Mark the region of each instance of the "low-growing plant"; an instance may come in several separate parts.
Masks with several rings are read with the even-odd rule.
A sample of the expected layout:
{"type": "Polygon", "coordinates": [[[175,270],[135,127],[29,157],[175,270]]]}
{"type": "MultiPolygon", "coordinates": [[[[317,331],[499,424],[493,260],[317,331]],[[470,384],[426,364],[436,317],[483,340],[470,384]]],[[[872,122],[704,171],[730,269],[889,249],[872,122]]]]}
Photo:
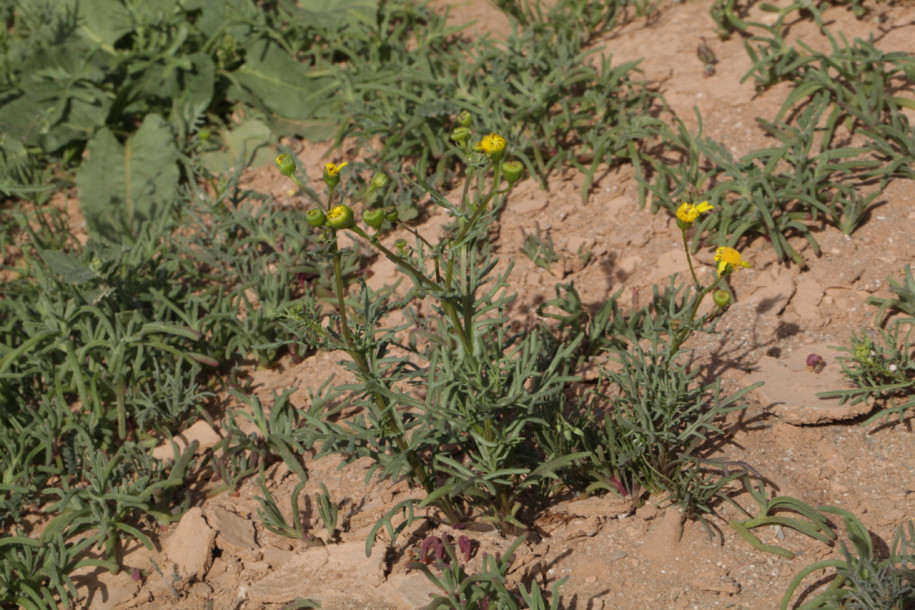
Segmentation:
{"type": "Polygon", "coordinates": [[[692,135],[681,125],[675,133],[667,129],[662,132],[666,147],[681,162],[673,163],[662,157],[648,159],[653,175],[638,177],[644,194],[652,194],[652,209],[663,207],[673,212],[679,200],[696,198],[700,193],[722,211],[718,214],[707,216],[698,223],[691,237],[693,249],[704,241],[733,246],[755,234],[765,235],[780,258],[790,258],[799,263],[804,262],[789,240],[792,235],[802,235],[818,251],[811,223],[823,215],[845,232],[851,233],[863,219],[867,208],[879,194],[879,189],[863,196],[853,181],[862,182],[882,165],[880,161],[867,157],[868,147],[840,147],[817,151],[821,120],[831,107],[827,96],[817,94],[797,117],[796,125],[760,121],[761,126],[777,140],[775,146],[754,151],[737,159],[721,144],[703,136],[701,117],[698,132],[692,135]]]}
{"type": "Polygon", "coordinates": [[[561,258],[555,251],[554,245],[551,236],[547,233],[545,236],[541,234],[539,224],[536,224],[534,233],[524,235],[524,239],[522,245],[522,250],[527,258],[540,267],[548,270],[552,263],[559,261],[561,258]]]}
{"type": "MultiPolygon", "coordinates": [[[[820,507],[816,509],[801,500],[787,496],[768,498],[765,486],[758,480],[754,481],[747,475],[743,477],[744,488],[758,505],[759,511],[757,515],[744,520],[731,520],[728,525],[757,550],[774,554],[787,559],[793,559],[796,553],[775,544],[766,544],[753,534],[751,530],[763,526],[788,527],[829,545],[833,544],[837,536],[824,514],[828,507],[820,507]],[[778,511],[789,511],[803,518],[785,516],[778,511]]],[[[738,504],[733,504],[745,512],[749,513],[738,504]]]]}
{"type": "MultiPolygon", "coordinates": [[[[468,574],[465,565],[469,558],[469,553],[463,553],[463,562],[450,537],[445,534],[439,537],[429,538],[424,542],[420,560],[409,562],[408,568],[421,571],[429,581],[436,585],[444,593],[435,597],[424,609],[429,610],[440,610],[444,609],[465,610],[490,607],[511,610],[525,608],[540,610],[558,610],[561,603],[559,589],[569,577],[562,578],[552,586],[551,601],[548,606],[537,582],[532,582],[528,590],[522,583],[517,594],[508,589],[507,577],[515,551],[527,538],[520,536],[498,557],[484,555],[482,559],[482,570],[475,574],[468,574]],[[519,603],[519,594],[524,603],[519,603]],[[434,550],[426,549],[434,545],[434,550]]],[[[461,537],[468,543],[466,537],[461,537]]]]}
{"type": "Polygon", "coordinates": [[[116,564],[108,561],[85,557],[85,550],[95,542],[88,538],[62,534],[43,541],[35,540],[18,531],[14,534],[0,538],[0,600],[27,610],[46,610],[59,607],[60,602],[69,607],[77,597],[77,589],[69,575],[81,567],[94,566],[116,571],[116,564]]]}
{"type": "Polygon", "coordinates": [[[339,509],[330,494],[325,484],[321,482],[321,493],[316,495],[318,510],[318,514],[326,530],[329,542],[333,542],[339,540],[338,521],[338,515],[339,509]]]}
{"type": "MultiPolygon", "coordinates": [[[[539,413],[561,395],[577,340],[554,351],[547,348],[542,331],[523,336],[510,332],[504,312],[511,299],[506,293],[507,271],[492,278],[496,262],[483,246],[489,241],[489,228],[524,169],[520,162],[504,161],[506,142],[493,133],[473,147],[467,115],[453,135],[468,168],[468,181],[460,204],[453,205],[417,174],[414,179],[457,223],[436,245],[405,225],[400,225],[415,237],[412,246],[405,240],[395,242],[392,250],[382,242],[382,223],[399,221],[395,209],[367,209],[360,214],[370,234],[356,223],[356,211],[335,198],[344,164],[327,164],[324,177],[329,189],[326,207],[309,211],[309,222],[321,229],[333,260],[337,285],[337,313],[326,333],[330,345],[347,353],[358,383],[339,388],[353,392],[360,413],[348,421],[337,421],[340,402],[331,412],[309,419],[322,453],[339,452],[349,457],[370,456],[383,477],[404,476],[428,495],[412,504],[435,507],[447,522],[456,523],[477,513],[503,531],[521,527],[520,510],[548,494],[557,472],[584,454],[548,456],[527,440],[531,430],[545,424],[539,413]],[[397,265],[414,283],[406,297],[395,296],[391,287],[375,292],[363,283],[354,298],[346,300],[339,240],[345,230],[353,233],[397,265]],[[383,328],[384,316],[393,309],[403,309],[409,323],[395,328],[383,328]],[[416,297],[430,298],[436,318],[424,319],[417,308],[406,306],[416,297]],[[412,386],[424,388],[424,399],[412,394],[412,386]]],[[[282,155],[277,162],[284,174],[298,182],[292,160],[282,155]]],[[[388,177],[376,174],[368,189],[384,189],[388,177]]]]}
{"type": "Polygon", "coordinates": [[[877,557],[870,533],[857,517],[843,509],[832,507],[821,507],[821,511],[841,516],[853,548],[849,549],[844,541],[840,541],[842,559],[826,559],[809,565],[796,575],[789,585],[782,599],[780,610],[787,610],[796,591],[807,576],[820,570],[835,569],[835,574],[828,586],[810,599],[795,605],[800,610],[838,607],[859,610],[905,610],[915,603],[915,522],[910,521],[900,525],[889,550],[889,556],[884,558],[877,557]]]}
{"type": "Polygon", "coordinates": [[[910,338],[915,327],[915,319],[900,319],[893,322],[889,329],[878,328],[875,333],[853,334],[850,347],[839,346],[834,349],[851,355],[838,357],[843,376],[854,388],[835,390],[817,394],[825,398],[840,398],[840,404],[848,403],[852,405],[867,401],[879,401],[880,409],[864,422],[868,424],[897,415],[901,423],[908,411],[915,408],[915,360],[913,356],[913,347],[910,338]]]}
{"type": "Polygon", "coordinates": [[[719,468],[709,468],[715,461],[703,459],[697,451],[710,434],[724,434],[717,424],[725,414],[745,408],[741,398],[757,386],[751,386],[726,397],[721,396],[719,380],[705,384],[697,383],[700,371],[689,367],[678,358],[683,345],[695,332],[713,332],[718,319],[730,304],[732,296],[725,280],[734,270],[750,266],[735,249],[720,247],[715,256],[718,266],[715,280],[703,287],[695,271],[687,242],[687,233],[703,214],[715,209],[706,201],[699,204],[684,203],[677,209],[677,220],[682,236],[694,289],[675,285],[672,277],[670,288],[662,292],[655,290],[651,311],[631,316],[630,322],[617,327],[622,345],[609,343],[604,349],[609,364],[600,371],[598,388],[593,393],[586,416],[574,421],[590,454],[596,480],[589,488],[639,495],[644,490],[654,493],[666,493],[669,501],[681,508],[682,519],[697,518],[709,528],[703,515],[712,512],[712,503],[728,499],[726,487],[747,470],[743,465],[718,463],[719,468]],[[709,313],[697,315],[703,300],[711,295],[715,305],[709,313]],[[602,425],[587,424],[589,417],[602,421],[602,425]]]}
{"type": "Polygon", "coordinates": [[[67,538],[87,531],[86,541],[104,550],[105,559],[113,565],[115,573],[119,567],[119,541],[125,537],[137,539],[150,549],[154,548],[150,539],[132,521],[147,514],[166,524],[174,518],[168,510],[175,489],[184,485],[187,472],[198,444],[195,440],[180,454],[168,472],[166,466],[132,444],[124,443],[113,456],[97,450],[88,435],[82,434],[76,438],[82,460],[78,481],[85,481],[86,485],[71,485],[65,480],[60,487],[46,489],[44,494],[58,496],[58,500],[48,507],[48,512],[55,515],[42,533],[42,541],[54,541],[67,532],[67,538]]]}
{"type": "Polygon", "coordinates": [[[911,265],[907,264],[904,269],[902,283],[898,282],[893,278],[887,278],[889,285],[889,290],[894,293],[897,297],[868,297],[867,303],[878,307],[876,321],[878,325],[882,325],[889,311],[896,310],[903,312],[915,318],[915,278],[912,273],[911,265]]]}
{"type": "Polygon", "coordinates": [[[259,477],[257,481],[263,495],[256,497],[260,504],[257,513],[263,524],[269,531],[279,535],[302,540],[307,536],[306,524],[300,510],[299,497],[307,481],[303,479],[294,487],[290,497],[290,516],[288,520],[277,504],[263,477],[259,477]]]}
{"type": "MultiPolygon", "coordinates": [[[[368,549],[383,527],[393,540],[414,517],[414,508],[434,507],[446,523],[481,517],[506,533],[521,527],[561,486],[614,480],[619,493],[666,492],[688,517],[701,516],[736,474],[702,467],[695,451],[710,433],[721,434],[716,422],[727,412],[743,408],[739,401],[748,389],[723,398],[717,383],[697,384],[698,370],[688,370],[677,355],[693,332],[710,330],[731,299],[725,278],[736,269],[749,266],[733,248],[723,247],[716,252],[717,272],[714,282],[701,286],[686,244],[686,232],[711,205],[684,204],[677,211],[695,289],[675,287],[656,295],[650,314],[647,310],[625,317],[611,298],[592,320],[583,311],[573,286],[557,288],[557,297],[543,313],[558,322],[558,329],[542,325],[517,334],[510,332],[504,312],[512,298],[505,294],[510,269],[493,280],[488,277],[496,265],[488,249],[489,227],[523,169],[520,163],[503,161],[506,140],[492,133],[473,147],[469,128],[472,117],[463,113],[452,136],[468,165],[468,178],[460,205],[451,204],[417,176],[434,203],[448,210],[457,221],[436,244],[403,225],[415,241],[396,240],[393,251],[383,244],[382,222],[397,220],[394,210],[365,209],[361,216],[371,234],[356,224],[357,213],[334,197],[343,164],[328,163],[324,174],[329,190],[326,207],[309,211],[309,220],[335,245],[342,231],[350,230],[389,259],[411,279],[414,287],[403,298],[390,287],[374,292],[364,284],[348,302],[339,278],[336,321],[324,331],[332,346],[348,353],[358,383],[342,386],[333,395],[351,391],[360,410],[347,421],[337,417],[348,401],[324,399],[331,410],[323,414],[313,412],[306,418],[321,452],[370,457],[383,477],[404,476],[425,493],[425,498],[405,500],[390,510],[369,535],[368,549]],[[564,389],[576,380],[572,372],[590,356],[603,352],[618,365],[604,373],[603,391],[593,395],[604,415],[605,428],[597,433],[591,420],[597,407],[570,409],[564,389]],[[407,321],[397,328],[383,328],[385,315],[399,308],[407,321]],[[421,314],[415,298],[432,298],[434,319],[421,314]],[[701,302],[712,295],[716,305],[709,314],[698,316],[701,302]],[[406,520],[398,527],[391,522],[398,514],[406,520]],[[504,173],[507,184],[499,188],[504,173]]],[[[293,160],[282,154],[276,161],[283,174],[300,183],[293,160]]],[[[384,187],[387,177],[376,177],[369,188],[384,187]]]]}

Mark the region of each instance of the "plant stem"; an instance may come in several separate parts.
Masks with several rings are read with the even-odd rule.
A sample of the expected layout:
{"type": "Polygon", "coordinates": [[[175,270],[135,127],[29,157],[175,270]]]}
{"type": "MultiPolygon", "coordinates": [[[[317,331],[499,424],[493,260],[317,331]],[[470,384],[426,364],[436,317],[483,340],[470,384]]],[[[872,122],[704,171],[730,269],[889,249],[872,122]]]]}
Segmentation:
{"type": "MultiPolygon", "coordinates": [[[[434,482],[430,478],[424,466],[414,451],[409,448],[401,422],[395,416],[396,410],[383,395],[376,391],[370,391],[380,414],[383,430],[392,436],[400,451],[405,454],[414,474],[415,479],[428,494],[434,490],[434,482]]],[[[372,371],[364,356],[357,348],[347,321],[342,268],[342,258],[335,235],[333,245],[333,253],[334,271],[341,325],[341,332],[347,345],[350,356],[367,379],[373,377],[372,371]]],[[[448,498],[441,498],[435,505],[445,513],[449,521],[453,523],[460,521],[460,515],[448,498]]]]}
{"type": "Polygon", "coordinates": [[[681,230],[682,237],[683,241],[684,249],[686,253],[688,263],[691,274],[694,280],[697,289],[700,285],[700,283],[695,272],[689,247],[685,230],[681,230]]]}

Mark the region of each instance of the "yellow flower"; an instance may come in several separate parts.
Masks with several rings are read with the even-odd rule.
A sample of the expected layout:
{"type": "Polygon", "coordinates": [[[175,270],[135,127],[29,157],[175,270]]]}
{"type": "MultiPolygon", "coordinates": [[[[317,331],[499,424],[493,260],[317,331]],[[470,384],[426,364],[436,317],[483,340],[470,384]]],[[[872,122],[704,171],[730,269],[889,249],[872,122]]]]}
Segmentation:
{"type": "Polygon", "coordinates": [[[719,247],[716,252],[714,261],[718,262],[718,276],[720,277],[736,268],[742,267],[747,268],[751,267],[750,263],[743,260],[739,252],[733,248],[727,247],[719,247]]]}
{"type": "Polygon", "coordinates": [[[492,161],[500,161],[504,154],[507,144],[505,138],[495,133],[491,133],[483,138],[473,149],[484,152],[492,161]]]}
{"type": "Polygon", "coordinates": [[[684,230],[693,224],[698,218],[701,213],[707,212],[713,210],[713,207],[706,201],[696,205],[688,203],[683,203],[677,210],[676,215],[679,221],[678,225],[684,230]]]}
{"type": "Polygon", "coordinates": [[[344,162],[338,165],[333,163],[325,164],[323,175],[323,181],[331,188],[335,187],[339,184],[341,179],[339,174],[341,169],[346,166],[349,162],[344,162]]]}
{"type": "Polygon", "coordinates": [[[333,176],[337,176],[342,168],[349,164],[348,162],[344,162],[338,165],[331,163],[327,163],[325,166],[325,171],[326,175],[333,176]]]}

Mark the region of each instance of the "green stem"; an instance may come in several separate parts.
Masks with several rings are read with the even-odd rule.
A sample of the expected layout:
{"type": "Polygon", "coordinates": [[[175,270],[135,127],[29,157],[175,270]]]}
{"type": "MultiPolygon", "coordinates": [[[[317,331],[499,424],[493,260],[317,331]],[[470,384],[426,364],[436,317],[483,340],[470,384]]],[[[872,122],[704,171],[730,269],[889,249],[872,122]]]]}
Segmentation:
{"type": "MultiPolygon", "coordinates": [[[[434,482],[429,476],[424,466],[416,454],[409,448],[401,422],[396,420],[396,410],[383,395],[375,391],[370,391],[381,416],[381,425],[385,432],[393,437],[398,449],[405,454],[417,481],[428,494],[434,490],[434,482]]],[[[363,355],[357,348],[347,321],[342,268],[342,258],[335,235],[333,243],[334,272],[341,324],[341,332],[347,345],[350,356],[367,379],[372,376],[371,368],[363,355]]],[[[446,497],[435,503],[446,515],[453,524],[461,519],[458,512],[446,497]]]]}
{"type": "Polygon", "coordinates": [[[687,319],[684,323],[682,328],[676,332],[671,343],[665,363],[669,364],[680,348],[693,332],[693,322],[699,307],[706,296],[716,288],[721,281],[722,277],[718,277],[714,282],[704,289],[701,289],[694,303],[687,319]]]}
{"type": "Polygon", "coordinates": [[[681,230],[684,248],[686,253],[688,263],[691,274],[694,280],[697,289],[700,285],[700,283],[695,272],[689,247],[685,230],[681,230]]]}
{"type": "Polygon", "coordinates": [[[385,247],[376,236],[370,236],[358,226],[354,226],[350,229],[360,236],[369,241],[371,245],[381,252],[386,257],[409,274],[419,283],[439,292],[443,292],[443,287],[425,276],[426,275],[408,262],[385,247]]]}

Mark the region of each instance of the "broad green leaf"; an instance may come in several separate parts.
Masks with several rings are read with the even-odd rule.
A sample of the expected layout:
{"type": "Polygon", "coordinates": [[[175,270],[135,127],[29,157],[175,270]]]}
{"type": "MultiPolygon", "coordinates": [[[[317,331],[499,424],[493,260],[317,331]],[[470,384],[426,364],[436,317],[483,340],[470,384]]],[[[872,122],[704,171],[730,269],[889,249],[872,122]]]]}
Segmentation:
{"type": "Polygon", "coordinates": [[[144,222],[156,217],[176,196],[179,176],[178,155],[170,128],[159,115],[151,114],[146,117],[138,130],[122,146],[108,128],[100,130],[87,147],[88,158],[82,165],[76,177],[80,201],[91,237],[102,237],[118,243],[125,234],[134,234],[144,222]]]}
{"type": "Polygon", "coordinates": [[[266,164],[272,161],[273,151],[271,144],[275,138],[270,128],[262,121],[255,119],[249,119],[234,129],[225,131],[220,135],[224,146],[222,150],[204,153],[202,159],[207,168],[216,173],[222,172],[237,167],[257,166],[266,164]]]}
{"type": "Polygon", "coordinates": [[[246,61],[233,75],[243,91],[233,85],[228,95],[235,97],[245,97],[244,93],[254,97],[256,106],[290,119],[308,119],[326,116],[329,103],[339,86],[337,80],[328,75],[311,70],[305,65],[298,62],[277,46],[266,40],[258,40],[246,52],[246,61]]]}
{"type": "Polygon", "coordinates": [[[258,22],[264,18],[251,0],[181,0],[180,4],[185,11],[199,11],[200,15],[195,22],[195,26],[208,37],[212,37],[220,33],[228,34],[239,40],[245,39],[252,29],[249,24],[258,22]]]}
{"type": "Polygon", "coordinates": [[[281,0],[282,7],[301,22],[311,26],[335,30],[356,22],[365,22],[373,20],[378,10],[378,0],[297,0],[281,0]]]}
{"type": "Polygon", "coordinates": [[[130,12],[120,0],[82,0],[79,4],[79,16],[82,27],[81,32],[85,37],[109,53],[114,53],[114,44],[123,36],[134,29],[133,19],[130,12]]]}
{"type": "Polygon", "coordinates": [[[59,251],[55,250],[39,250],[39,254],[46,264],[67,283],[76,284],[80,284],[100,277],[99,274],[83,263],[77,256],[59,251]]]}

